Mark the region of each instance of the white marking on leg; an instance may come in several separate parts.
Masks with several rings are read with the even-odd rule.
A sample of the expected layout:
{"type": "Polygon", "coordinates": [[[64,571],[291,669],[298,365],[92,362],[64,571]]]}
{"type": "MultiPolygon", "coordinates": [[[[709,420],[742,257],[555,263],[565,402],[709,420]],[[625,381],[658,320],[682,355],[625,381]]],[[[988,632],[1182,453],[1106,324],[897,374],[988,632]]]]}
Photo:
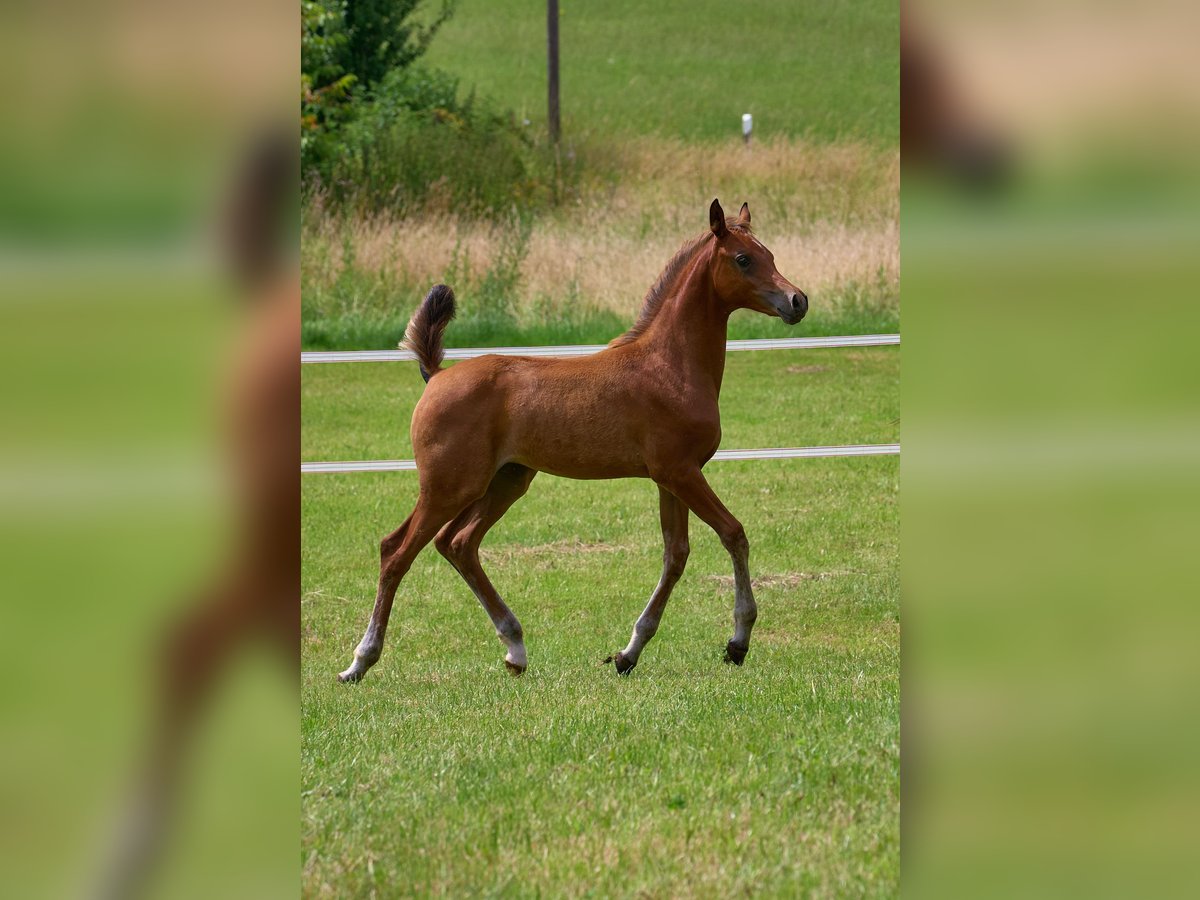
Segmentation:
{"type": "MultiPolygon", "coordinates": [[[[505,659],[507,663],[522,670],[527,667],[527,658],[523,638],[523,630],[518,620],[504,604],[502,598],[497,594],[497,600],[504,611],[494,623],[497,635],[507,648],[505,659]]],[[[479,598],[483,603],[483,596],[479,598]]]]}
{"type": "Polygon", "coordinates": [[[377,662],[381,655],[382,645],[382,640],[377,631],[373,620],[369,625],[362,639],[357,646],[354,652],[354,658],[351,666],[339,674],[339,680],[344,681],[357,681],[377,662]]]}
{"type": "Polygon", "coordinates": [[[657,631],[661,620],[662,608],[666,604],[659,602],[658,595],[662,590],[662,583],[639,618],[635,625],[628,645],[620,654],[632,663],[636,663],[645,647],[657,631]]]}

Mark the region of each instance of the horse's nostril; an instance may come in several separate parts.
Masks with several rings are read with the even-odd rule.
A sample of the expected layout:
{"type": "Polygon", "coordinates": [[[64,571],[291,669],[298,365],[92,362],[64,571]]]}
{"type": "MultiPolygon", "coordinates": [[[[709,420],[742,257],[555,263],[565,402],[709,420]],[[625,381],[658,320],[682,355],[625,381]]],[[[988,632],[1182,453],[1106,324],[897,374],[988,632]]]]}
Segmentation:
{"type": "Polygon", "coordinates": [[[791,303],[794,310],[802,314],[806,312],[808,307],[807,297],[803,293],[799,292],[791,296],[791,303]]]}

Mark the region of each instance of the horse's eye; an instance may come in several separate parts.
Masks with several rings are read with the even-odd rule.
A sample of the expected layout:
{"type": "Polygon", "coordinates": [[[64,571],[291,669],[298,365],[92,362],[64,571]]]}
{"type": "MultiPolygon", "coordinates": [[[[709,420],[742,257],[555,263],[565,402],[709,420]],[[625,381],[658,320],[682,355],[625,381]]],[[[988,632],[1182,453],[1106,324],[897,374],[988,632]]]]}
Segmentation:
{"type": "Polygon", "coordinates": [[[749,256],[745,254],[738,254],[735,259],[736,262],[743,270],[749,267],[751,261],[749,256]]]}

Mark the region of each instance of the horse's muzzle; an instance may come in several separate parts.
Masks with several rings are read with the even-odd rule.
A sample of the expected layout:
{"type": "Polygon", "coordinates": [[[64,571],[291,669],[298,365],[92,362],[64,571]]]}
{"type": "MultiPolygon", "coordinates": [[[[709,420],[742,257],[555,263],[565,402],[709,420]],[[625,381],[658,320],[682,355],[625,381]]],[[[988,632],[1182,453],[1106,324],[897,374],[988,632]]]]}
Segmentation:
{"type": "Polygon", "coordinates": [[[797,291],[777,294],[772,297],[772,304],[776,309],[781,319],[788,325],[794,325],[804,318],[808,310],[808,297],[801,291],[797,291]]]}
{"type": "Polygon", "coordinates": [[[793,321],[796,322],[804,318],[808,310],[808,297],[801,291],[797,291],[790,296],[790,303],[795,317],[793,321]]]}

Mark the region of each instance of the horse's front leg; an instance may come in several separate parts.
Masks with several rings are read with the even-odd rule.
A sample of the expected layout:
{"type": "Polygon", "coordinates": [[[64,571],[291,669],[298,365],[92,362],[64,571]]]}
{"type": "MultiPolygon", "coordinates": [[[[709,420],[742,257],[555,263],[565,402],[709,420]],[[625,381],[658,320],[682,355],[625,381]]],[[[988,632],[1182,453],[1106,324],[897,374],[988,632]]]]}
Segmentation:
{"type": "Polygon", "coordinates": [[[629,643],[625,649],[609,657],[619,674],[626,674],[636,665],[644,647],[657,631],[663,612],[675,585],[683,573],[689,555],[688,528],[688,509],[684,503],[660,485],[660,521],[664,543],[663,571],[660,580],[643,612],[636,623],[629,643]]]}
{"type": "Polygon", "coordinates": [[[734,635],[726,645],[725,660],[741,666],[748,651],[752,629],[757,617],[757,608],[753,595],[748,564],[749,546],[743,526],[728,510],[713,491],[697,467],[671,473],[658,480],[660,484],[681,500],[693,512],[715,531],[732,560],[735,584],[734,635]]]}

